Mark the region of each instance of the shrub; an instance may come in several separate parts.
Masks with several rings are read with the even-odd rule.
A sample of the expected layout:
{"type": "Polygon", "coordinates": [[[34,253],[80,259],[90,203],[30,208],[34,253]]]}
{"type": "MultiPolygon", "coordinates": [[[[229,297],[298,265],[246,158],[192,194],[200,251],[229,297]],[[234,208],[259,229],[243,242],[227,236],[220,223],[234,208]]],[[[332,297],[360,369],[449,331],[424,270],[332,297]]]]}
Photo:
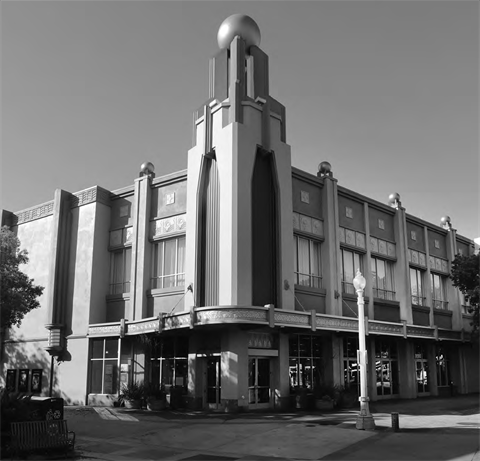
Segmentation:
{"type": "Polygon", "coordinates": [[[164,400],[166,397],[166,393],[163,385],[162,385],[158,383],[148,383],[145,387],[145,397],[150,398],[158,400],[164,400]]]}
{"type": "Polygon", "coordinates": [[[126,400],[140,400],[144,398],[145,394],[145,387],[143,382],[138,382],[134,381],[128,384],[122,384],[121,389],[119,396],[119,400],[122,402],[126,400]]]}

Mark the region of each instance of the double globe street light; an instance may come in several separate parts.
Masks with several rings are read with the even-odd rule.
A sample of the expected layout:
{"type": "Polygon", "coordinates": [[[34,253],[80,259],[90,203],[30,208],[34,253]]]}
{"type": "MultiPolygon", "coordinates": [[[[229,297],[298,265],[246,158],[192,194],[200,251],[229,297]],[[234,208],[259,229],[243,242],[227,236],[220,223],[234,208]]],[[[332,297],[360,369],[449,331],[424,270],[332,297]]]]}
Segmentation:
{"type": "Polygon", "coordinates": [[[363,293],[366,285],[366,281],[358,268],[355,279],[354,277],[353,284],[357,294],[358,316],[359,347],[357,361],[360,367],[360,395],[359,399],[360,403],[360,413],[357,417],[356,424],[356,428],[360,430],[375,430],[375,424],[374,419],[369,410],[369,403],[367,381],[367,356],[365,336],[365,325],[364,302],[363,293]]]}

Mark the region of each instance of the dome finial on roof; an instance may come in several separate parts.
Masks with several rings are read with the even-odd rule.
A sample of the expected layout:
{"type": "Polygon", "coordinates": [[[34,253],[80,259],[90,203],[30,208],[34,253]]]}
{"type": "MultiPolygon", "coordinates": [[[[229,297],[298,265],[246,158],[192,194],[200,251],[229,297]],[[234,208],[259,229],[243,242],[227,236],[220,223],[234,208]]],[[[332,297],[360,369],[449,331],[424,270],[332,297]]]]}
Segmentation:
{"type": "Polygon", "coordinates": [[[218,31],[217,38],[218,44],[221,49],[229,48],[231,43],[235,36],[240,36],[245,41],[247,50],[252,46],[260,46],[261,37],[260,30],[256,22],[249,16],[242,14],[235,14],[226,18],[222,23],[218,31]]]}

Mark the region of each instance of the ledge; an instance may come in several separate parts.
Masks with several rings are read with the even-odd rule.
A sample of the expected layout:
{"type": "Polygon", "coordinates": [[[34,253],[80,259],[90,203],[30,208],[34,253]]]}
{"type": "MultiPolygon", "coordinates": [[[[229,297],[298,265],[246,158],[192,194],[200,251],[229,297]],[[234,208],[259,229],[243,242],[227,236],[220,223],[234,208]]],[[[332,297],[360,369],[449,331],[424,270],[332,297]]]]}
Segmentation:
{"type": "Polygon", "coordinates": [[[185,293],[184,288],[185,287],[180,287],[176,286],[176,287],[163,288],[151,289],[147,290],[147,297],[160,297],[176,295],[185,293]]]}
{"type": "Polygon", "coordinates": [[[122,301],[126,301],[130,300],[130,293],[120,293],[118,294],[112,294],[106,295],[106,300],[107,302],[122,301]]]}
{"type": "Polygon", "coordinates": [[[311,295],[325,297],[326,295],[326,289],[324,288],[319,288],[309,287],[301,285],[295,285],[294,287],[294,291],[300,293],[310,294],[311,295]]]}
{"type": "Polygon", "coordinates": [[[374,297],[373,299],[374,305],[382,305],[392,307],[400,307],[400,302],[395,300],[388,300],[381,298],[374,297]]]}
{"type": "MultiPolygon", "coordinates": [[[[341,295],[343,300],[349,300],[357,302],[357,295],[343,292],[342,293],[341,295]]],[[[368,303],[370,298],[368,296],[364,296],[364,301],[366,305],[368,303]]]]}
{"type": "Polygon", "coordinates": [[[453,312],[449,310],[448,310],[433,308],[434,315],[437,315],[451,317],[453,316],[453,312]]]}
{"type": "Polygon", "coordinates": [[[412,311],[415,311],[425,313],[430,313],[430,307],[426,306],[414,305],[412,305],[412,311]]]}

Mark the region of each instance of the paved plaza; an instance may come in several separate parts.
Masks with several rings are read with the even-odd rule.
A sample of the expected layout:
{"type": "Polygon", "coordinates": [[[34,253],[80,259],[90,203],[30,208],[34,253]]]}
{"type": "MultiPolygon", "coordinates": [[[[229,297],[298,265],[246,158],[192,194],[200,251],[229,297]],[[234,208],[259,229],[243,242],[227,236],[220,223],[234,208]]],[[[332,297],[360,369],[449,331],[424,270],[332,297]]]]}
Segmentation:
{"type": "Polygon", "coordinates": [[[355,430],[356,411],[323,412],[259,413],[227,414],[181,411],[150,412],[112,408],[68,407],[64,411],[70,429],[76,431],[77,439],[75,458],[79,459],[122,460],[197,460],[228,461],[309,460],[423,460],[480,461],[479,446],[480,422],[479,395],[440,399],[429,398],[413,400],[374,402],[371,407],[378,430],[371,432],[355,430]],[[394,432],[391,427],[391,412],[400,413],[400,432],[394,432]]]}

